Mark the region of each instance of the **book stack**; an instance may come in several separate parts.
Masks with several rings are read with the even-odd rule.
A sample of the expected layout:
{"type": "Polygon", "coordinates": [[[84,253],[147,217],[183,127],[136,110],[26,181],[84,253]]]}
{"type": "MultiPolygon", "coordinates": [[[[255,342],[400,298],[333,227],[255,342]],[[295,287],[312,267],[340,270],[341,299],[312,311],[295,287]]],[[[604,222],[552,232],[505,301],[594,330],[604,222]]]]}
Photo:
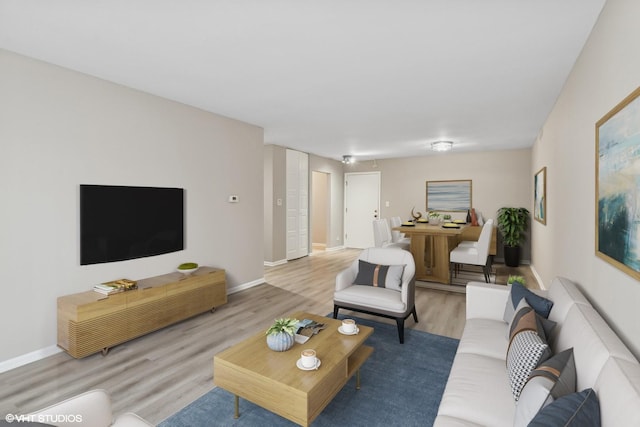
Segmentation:
{"type": "Polygon", "coordinates": [[[136,289],[137,287],[137,282],[127,279],[119,279],[119,280],[98,284],[94,286],[93,290],[102,294],[109,295],[122,292],[129,290],[136,289]]]}

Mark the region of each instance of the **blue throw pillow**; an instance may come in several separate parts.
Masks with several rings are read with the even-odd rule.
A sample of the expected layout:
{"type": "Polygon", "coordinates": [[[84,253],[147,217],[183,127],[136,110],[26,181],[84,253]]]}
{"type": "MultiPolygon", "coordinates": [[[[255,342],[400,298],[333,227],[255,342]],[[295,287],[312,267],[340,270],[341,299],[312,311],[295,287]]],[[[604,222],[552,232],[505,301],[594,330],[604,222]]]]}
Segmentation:
{"type": "Polygon", "coordinates": [[[528,426],[531,427],[546,427],[553,426],[576,427],[597,427],[601,426],[600,415],[599,401],[594,390],[589,388],[589,389],[563,396],[559,398],[542,409],[534,418],[528,426]]]}
{"type": "Polygon", "coordinates": [[[516,282],[511,284],[511,289],[510,293],[513,307],[517,307],[521,299],[524,298],[531,307],[540,315],[546,319],[548,317],[553,305],[552,301],[534,293],[519,283],[516,282]]]}

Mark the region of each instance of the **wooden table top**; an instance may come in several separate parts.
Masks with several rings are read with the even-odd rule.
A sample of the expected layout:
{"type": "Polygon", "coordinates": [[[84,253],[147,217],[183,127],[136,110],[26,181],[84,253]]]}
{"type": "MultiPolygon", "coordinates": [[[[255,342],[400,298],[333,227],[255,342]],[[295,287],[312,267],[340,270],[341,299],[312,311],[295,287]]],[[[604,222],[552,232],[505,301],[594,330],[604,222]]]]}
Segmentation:
{"type": "Polygon", "coordinates": [[[393,227],[392,230],[399,231],[406,234],[418,234],[441,235],[457,235],[461,233],[463,229],[469,226],[468,224],[458,224],[460,228],[450,228],[444,227],[440,224],[436,225],[428,223],[419,223],[412,226],[404,226],[393,227]]]}
{"type": "MultiPolygon", "coordinates": [[[[373,328],[358,324],[359,334],[350,336],[344,335],[337,331],[342,321],[326,317],[303,312],[296,312],[289,316],[299,320],[310,319],[328,326],[313,336],[304,344],[295,343],[291,349],[283,352],[277,352],[267,348],[265,331],[257,334],[219,353],[214,356],[215,361],[240,369],[276,382],[285,384],[301,391],[306,391],[310,390],[323,381],[326,374],[330,373],[333,367],[340,364],[361,346],[364,342],[373,332],[373,328]],[[321,364],[317,372],[309,372],[298,369],[296,364],[302,350],[308,348],[315,349],[321,364]]],[[[270,325],[264,325],[266,331],[270,325]]]]}

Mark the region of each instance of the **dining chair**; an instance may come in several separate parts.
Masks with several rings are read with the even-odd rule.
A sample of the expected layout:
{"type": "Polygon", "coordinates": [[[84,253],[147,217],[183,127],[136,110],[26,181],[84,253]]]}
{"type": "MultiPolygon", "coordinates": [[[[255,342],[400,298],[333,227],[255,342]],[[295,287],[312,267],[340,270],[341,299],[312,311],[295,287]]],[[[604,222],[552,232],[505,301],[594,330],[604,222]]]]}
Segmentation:
{"type": "Polygon", "coordinates": [[[410,243],[405,242],[400,242],[394,243],[392,239],[391,229],[388,222],[386,218],[381,218],[373,221],[374,241],[375,247],[384,248],[396,248],[405,250],[409,250],[410,243]]]}
{"type": "MultiPolygon", "coordinates": [[[[467,241],[465,240],[458,243],[457,247],[477,247],[478,241],[467,241]]],[[[489,219],[484,222],[483,229],[484,231],[484,227],[487,227],[492,228],[493,226],[493,219],[489,219]]]]}
{"type": "Polygon", "coordinates": [[[491,266],[489,251],[492,234],[493,222],[489,220],[483,226],[478,240],[475,245],[470,244],[463,246],[459,245],[450,252],[450,282],[451,284],[455,271],[456,275],[460,265],[464,264],[482,266],[485,280],[488,284],[490,282],[491,266]]]}
{"type": "Polygon", "coordinates": [[[390,218],[390,227],[392,228],[391,232],[392,238],[392,243],[403,243],[410,244],[410,238],[405,237],[404,233],[392,229],[398,227],[402,225],[402,220],[399,216],[395,216],[390,218]]]}

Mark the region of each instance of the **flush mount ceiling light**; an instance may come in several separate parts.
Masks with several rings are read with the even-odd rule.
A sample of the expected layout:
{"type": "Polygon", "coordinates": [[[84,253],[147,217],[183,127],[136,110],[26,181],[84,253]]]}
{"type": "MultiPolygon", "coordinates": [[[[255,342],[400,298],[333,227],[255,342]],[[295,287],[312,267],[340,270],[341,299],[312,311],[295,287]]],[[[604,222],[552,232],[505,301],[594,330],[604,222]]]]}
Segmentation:
{"type": "Polygon", "coordinates": [[[341,161],[345,164],[351,164],[355,162],[355,161],[351,155],[343,155],[343,160],[341,161]]]}
{"type": "Polygon", "coordinates": [[[435,141],[437,142],[432,142],[431,145],[432,150],[441,152],[448,151],[452,149],[453,143],[452,141],[435,141]]]}

